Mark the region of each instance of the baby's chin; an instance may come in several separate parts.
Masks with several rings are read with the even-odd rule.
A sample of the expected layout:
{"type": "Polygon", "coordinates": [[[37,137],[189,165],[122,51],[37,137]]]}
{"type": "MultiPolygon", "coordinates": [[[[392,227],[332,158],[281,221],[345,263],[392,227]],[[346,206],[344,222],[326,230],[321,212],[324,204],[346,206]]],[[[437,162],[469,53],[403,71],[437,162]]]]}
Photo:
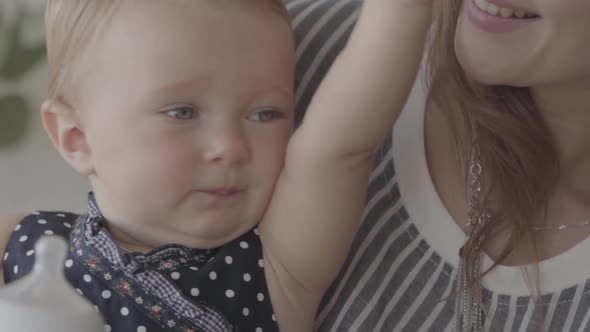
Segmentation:
{"type": "Polygon", "coordinates": [[[157,225],[153,227],[146,225],[142,226],[143,230],[138,232],[143,233],[143,238],[154,248],[170,244],[176,244],[192,248],[204,249],[208,249],[220,247],[238,238],[252,229],[256,226],[259,220],[255,218],[243,219],[245,218],[210,218],[206,216],[190,218],[170,222],[164,225],[157,225]]]}
{"type": "Polygon", "coordinates": [[[229,222],[227,224],[222,221],[212,224],[199,229],[198,231],[194,231],[191,236],[186,237],[182,245],[193,248],[207,249],[220,247],[237,239],[252,229],[257,225],[256,221],[252,222],[242,221],[241,223],[229,222]]]}

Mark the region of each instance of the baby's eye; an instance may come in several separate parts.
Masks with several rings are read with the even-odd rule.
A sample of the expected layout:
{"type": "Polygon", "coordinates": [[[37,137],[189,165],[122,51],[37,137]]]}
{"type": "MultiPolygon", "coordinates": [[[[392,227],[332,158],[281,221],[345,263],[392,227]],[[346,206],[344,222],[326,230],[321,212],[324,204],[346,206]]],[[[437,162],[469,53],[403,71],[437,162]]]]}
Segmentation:
{"type": "Polygon", "coordinates": [[[180,107],[176,107],[172,109],[170,109],[164,112],[164,114],[170,117],[181,120],[188,120],[194,118],[195,114],[193,113],[195,113],[192,107],[188,106],[182,106],[180,107]]]}
{"type": "Polygon", "coordinates": [[[279,119],[284,117],[282,113],[276,110],[272,109],[265,109],[267,110],[262,110],[254,113],[249,116],[248,119],[255,121],[265,122],[269,122],[274,120],[279,119]]]}

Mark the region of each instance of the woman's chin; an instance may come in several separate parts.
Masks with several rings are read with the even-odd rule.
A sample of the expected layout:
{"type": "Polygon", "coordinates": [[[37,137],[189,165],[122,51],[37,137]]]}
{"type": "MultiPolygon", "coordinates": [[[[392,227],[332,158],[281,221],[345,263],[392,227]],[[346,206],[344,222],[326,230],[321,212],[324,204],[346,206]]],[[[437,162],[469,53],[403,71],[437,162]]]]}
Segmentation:
{"type": "Polygon", "coordinates": [[[525,77],[512,66],[499,64],[493,65],[487,64],[485,65],[481,63],[466,60],[462,60],[459,56],[459,61],[468,79],[479,84],[490,86],[502,86],[525,87],[530,86],[531,82],[524,79],[525,77]]]}

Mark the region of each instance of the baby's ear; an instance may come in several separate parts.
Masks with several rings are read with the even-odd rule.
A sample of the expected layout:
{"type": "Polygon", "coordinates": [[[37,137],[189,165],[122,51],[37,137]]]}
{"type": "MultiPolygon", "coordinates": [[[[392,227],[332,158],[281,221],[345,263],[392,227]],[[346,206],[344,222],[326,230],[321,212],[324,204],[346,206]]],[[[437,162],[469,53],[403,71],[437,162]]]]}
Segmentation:
{"type": "Polygon", "coordinates": [[[79,112],[68,105],[56,99],[49,99],[44,101],[41,107],[41,115],[43,124],[49,137],[63,158],[80,174],[87,176],[94,172],[92,161],[91,150],[88,144],[79,112]]]}

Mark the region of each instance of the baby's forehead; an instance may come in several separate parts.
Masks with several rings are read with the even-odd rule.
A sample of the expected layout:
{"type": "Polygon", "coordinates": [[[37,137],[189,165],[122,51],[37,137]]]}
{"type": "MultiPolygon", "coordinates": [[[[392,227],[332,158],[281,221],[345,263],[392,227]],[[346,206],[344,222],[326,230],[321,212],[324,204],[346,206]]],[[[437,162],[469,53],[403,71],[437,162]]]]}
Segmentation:
{"type": "Polygon", "coordinates": [[[198,10],[188,11],[181,7],[164,6],[167,10],[160,10],[163,4],[155,4],[150,6],[145,5],[123,13],[124,17],[116,18],[103,32],[100,42],[94,45],[88,55],[93,58],[92,64],[97,64],[96,60],[109,61],[126,61],[129,67],[144,65],[156,72],[179,70],[180,76],[187,68],[204,66],[213,68],[217,66],[229,67],[235,70],[247,70],[247,67],[258,67],[263,64],[262,72],[272,67],[277,57],[289,57],[293,52],[293,43],[292,34],[289,26],[276,17],[272,20],[262,20],[255,14],[238,11],[198,10]]]}
{"type": "MultiPolygon", "coordinates": [[[[269,13],[269,0],[256,0],[266,4],[263,11],[234,3],[243,1],[224,1],[235,5],[230,6],[214,5],[218,0],[206,0],[196,1],[178,0],[162,2],[162,1],[147,1],[133,6],[127,5],[120,8],[110,23],[102,32],[101,40],[110,46],[114,46],[132,54],[137,48],[156,53],[164,53],[175,57],[183,52],[192,52],[185,56],[192,56],[197,61],[208,53],[214,53],[214,47],[222,45],[226,49],[226,53],[239,52],[243,58],[251,55],[255,49],[265,43],[271,43],[277,48],[284,46],[293,47],[292,32],[288,21],[278,15],[269,13]]],[[[90,52],[93,57],[101,53],[90,52]]],[[[106,45],[97,45],[102,49],[106,45]]]]}
{"type": "Polygon", "coordinates": [[[118,13],[137,14],[140,7],[155,9],[157,13],[166,14],[169,12],[173,12],[177,9],[193,15],[205,12],[209,15],[217,14],[221,15],[233,13],[240,13],[244,15],[276,15],[289,22],[287,10],[281,0],[168,0],[164,1],[158,0],[126,1],[118,0],[122,1],[118,8],[118,13]]]}
{"type": "MultiPolygon", "coordinates": [[[[50,75],[50,95],[57,96],[64,93],[67,85],[76,85],[75,79],[83,76],[84,69],[79,67],[92,67],[98,61],[104,58],[107,53],[103,46],[106,36],[116,34],[129,35],[140,42],[162,44],[161,50],[168,46],[167,54],[191,51],[182,48],[184,44],[195,43],[205,48],[215,35],[223,32],[224,26],[240,26],[240,30],[249,30],[253,23],[243,19],[257,17],[258,25],[265,24],[268,29],[274,29],[287,22],[286,15],[276,15],[280,12],[286,11],[280,0],[149,0],[135,1],[113,0],[88,1],[68,0],[48,0],[47,13],[47,41],[50,75]],[[176,34],[155,38],[162,26],[175,26],[179,29],[176,34]],[[204,21],[211,22],[223,20],[224,25],[181,25],[189,21],[204,21]],[[211,36],[204,35],[199,40],[190,35],[199,30],[209,31],[211,36]]],[[[141,52],[133,52],[139,45],[141,50],[146,45],[128,44],[117,45],[131,56],[142,57],[141,52]]],[[[236,42],[244,41],[243,37],[237,35],[232,39],[236,42]]],[[[226,32],[225,39],[232,38],[231,34],[226,32]]],[[[245,50],[250,45],[241,45],[245,50]]]]}
{"type": "MultiPolygon", "coordinates": [[[[254,98],[258,94],[274,91],[279,95],[288,95],[293,89],[294,50],[291,30],[288,25],[269,27],[269,23],[254,15],[244,15],[239,11],[229,12],[231,22],[204,11],[189,14],[182,6],[175,8],[167,7],[165,13],[158,10],[161,4],[144,6],[117,18],[105,30],[98,43],[93,45],[83,66],[86,73],[83,79],[85,92],[105,98],[154,99],[158,101],[177,97],[215,95],[243,99],[254,98]]],[[[274,20],[281,22],[277,15],[274,20]]]]}

